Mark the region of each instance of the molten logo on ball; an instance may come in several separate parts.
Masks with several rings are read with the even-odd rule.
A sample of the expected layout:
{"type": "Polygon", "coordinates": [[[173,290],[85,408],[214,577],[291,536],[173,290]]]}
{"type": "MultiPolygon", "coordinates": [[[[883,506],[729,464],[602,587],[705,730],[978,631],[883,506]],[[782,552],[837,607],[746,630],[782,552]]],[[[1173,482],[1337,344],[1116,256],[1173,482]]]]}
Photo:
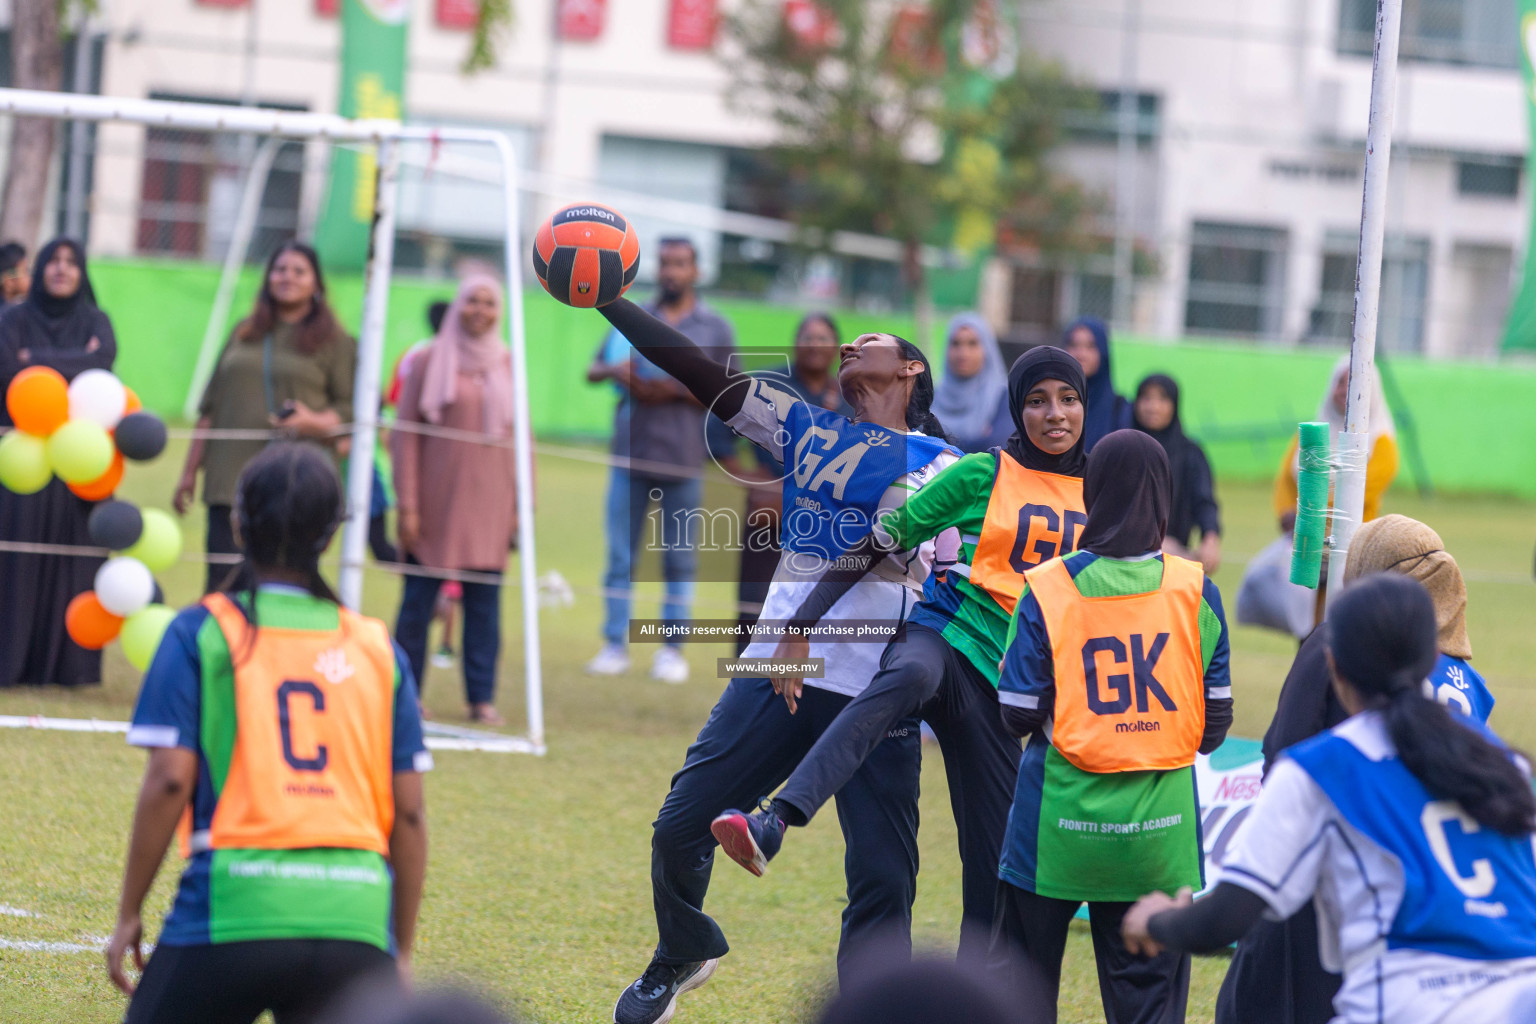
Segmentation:
{"type": "Polygon", "coordinates": [[[621,297],[634,281],[638,270],[639,243],[633,228],[619,212],[594,204],[578,204],[558,210],[536,233],[532,255],[535,272],[540,282],[553,297],[569,305],[585,308],[601,307],[621,297]]]}

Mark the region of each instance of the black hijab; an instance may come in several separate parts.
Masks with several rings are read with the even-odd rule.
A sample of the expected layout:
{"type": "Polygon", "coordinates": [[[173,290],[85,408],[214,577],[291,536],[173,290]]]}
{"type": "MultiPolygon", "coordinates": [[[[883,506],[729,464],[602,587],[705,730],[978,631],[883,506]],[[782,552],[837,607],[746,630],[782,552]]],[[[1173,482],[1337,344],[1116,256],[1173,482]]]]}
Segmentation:
{"type": "Polygon", "coordinates": [[[78,242],[67,238],[57,238],[47,243],[38,253],[28,296],[19,306],[18,311],[26,316],[33,346],[59,349],[84,349],[92,336],[100,333],[99,313],[88,274],[84,249],[78,242]],[[72,295],[64,297],[54,296],[45,287],[45,269],[58,250],[66,247],[72,251],[80,271],[80,285],[72,295]],[[48,340],[45,346],[39,333],[48,340]]]}
{"type": "Polygon", "coordinates": [[[1049,454],[1030,441],[1023,426],[1022,416],[1025,398],[1040,381],[1049,379],[1060,380],[1075,389],[1085,405],[1085,427],[1087,394],[1082,369],[1076,359],[1061,349],[1045,345],[1028,350],[1014,362],[1008,373],[1008,403],[1015,430],[1003,447],[1004,451],[1027,469],[1081,478],[1086,464],[1085,444],[1086,428],[1069,450],[1058,455],[1049,454]]]}
{"type": "Polygon", "coordinates": [[[1133,408],[1133,426],[1156,440],[1163,448],[1176,475],[1192,444],[1182,430],[1179,410],[1180,394],[1178,384],[1169,376],[1162,374],[1151,374],[1142,380],[1138,386],[1136,396],[1138,401],[1148,388],[1155,387],[1164,392],[1173,406],[1173,417],[1169,424],[1161,430],[1153,430],[1141,423],[1133,408]]]}
{"type": "Polygon", "coordinates": [[[1125,429],[1112,432],[1099,441],[1089,456],[1084,481],[1084,497],[1088,518],[1079,541],[1079,549],[1110,558],[1128,558],[1159,550],[1163,542],[1171,498],[1171,476],[1167,455],[1156,441],[1140,431],[1125,429]]]}

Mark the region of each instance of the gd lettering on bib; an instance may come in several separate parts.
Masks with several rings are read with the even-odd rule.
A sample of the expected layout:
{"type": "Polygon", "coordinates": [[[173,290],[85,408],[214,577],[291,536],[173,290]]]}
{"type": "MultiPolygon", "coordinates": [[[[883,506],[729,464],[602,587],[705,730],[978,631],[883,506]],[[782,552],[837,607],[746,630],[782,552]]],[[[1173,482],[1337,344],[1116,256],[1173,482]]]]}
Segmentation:
{"type": "Polygon", "coordinates": [[[1073,552],[1087,519],[1081,479],[1027,469],[1001,451],[996,453],[997,469],[983,524],[970,567],[970,582],[986,591],[1011,616],[1024,586],[1024,573],[1059,556],[1073,552]]]}
{"type": "Polygon", "coordinates": [[[1193,764],[1203,735],[1205,712],[1203,659],[1199,622],[1204,576],[1199,564],[1166,554],[1160,588],[1145,594],[1085,598],[1078,590],[1065,564],[1059,558],[1027,573],[1027,583],[1040,605],[1051,645],[1055,675],[1053,744],[1072,765],[1091,773],[1178,769],[1193,764]]]}

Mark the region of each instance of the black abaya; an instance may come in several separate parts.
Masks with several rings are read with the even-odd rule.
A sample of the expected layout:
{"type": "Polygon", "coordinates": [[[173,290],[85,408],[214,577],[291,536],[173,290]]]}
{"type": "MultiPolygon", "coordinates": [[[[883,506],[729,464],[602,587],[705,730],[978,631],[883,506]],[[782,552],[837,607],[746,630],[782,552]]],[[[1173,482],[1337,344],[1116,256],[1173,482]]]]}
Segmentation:
{"type": "MultiPolygon", "coordinates": [[[[101,652],[84,650],[67,638],[64,621],[68,604],[76,595],[92,589],[101,558],[0,552],[0,687],[28,684],[82,685],[101,681],[101,652]]],[[[51,366],[69,379],[90,368],[111,369],[117,351],[110,320],[95,306],[80,246],[61,240],[48,244],[39,254],[29,297],[0,314],[0,394],[20,371],[32,366],[51,366]],[[74,295],[63,299],[45,293],[44,268],[60,245],[73,247],[81,272],[81,285],[74,295]]],[[[0,487],[0,541],[91,546],[86,523],[93,504],[76,497],[61,480],[55,479],[34,495],[19,495],[0,487]]],[[[0,404],[0,425],[13,426],[8,413],[0,404]]]]}

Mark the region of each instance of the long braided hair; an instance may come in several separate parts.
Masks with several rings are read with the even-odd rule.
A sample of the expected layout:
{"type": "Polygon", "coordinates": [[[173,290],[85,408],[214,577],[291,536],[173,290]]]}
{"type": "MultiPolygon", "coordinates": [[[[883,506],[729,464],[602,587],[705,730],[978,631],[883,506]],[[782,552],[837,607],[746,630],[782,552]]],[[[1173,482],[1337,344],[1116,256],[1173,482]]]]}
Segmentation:
{"type": "Polygon", "coordinates": [[[890,335],[899,345],[903,358],[923,363],[923,370],[913,381],[913,389],[909,399],[906,415],[907,429],[919,431],[942,440],[948,440],[942,424],[931,410],[935,389],[930,363],[923,351],[913,343],[898,336],[890,335]]]}
{"type": "Polygon", "coordinates": [[[341,483],[331,458],[312,443],[286,442],[269,446],[247,464],[239,477],[234,511],[235,525],[244,555],[221,589],[230,596],[245,596],[244,608],[252,627],[251,644],[257,627],[255,597],[263,571],[278,569],[303,574],[305,588],[314,596],[337,604],[340,600],[320,572],[319,559],[342,521],[344,505],[341,483]]]}

